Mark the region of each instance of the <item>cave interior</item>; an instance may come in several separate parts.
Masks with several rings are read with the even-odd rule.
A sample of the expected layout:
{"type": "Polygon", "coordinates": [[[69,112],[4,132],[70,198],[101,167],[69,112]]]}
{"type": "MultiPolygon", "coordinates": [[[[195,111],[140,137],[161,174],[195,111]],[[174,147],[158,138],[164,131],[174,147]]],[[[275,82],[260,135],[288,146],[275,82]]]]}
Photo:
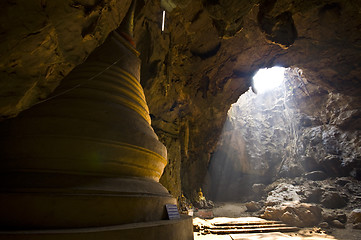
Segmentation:
{"type": "MultiPolygon", "coordinates": [[[[357,0],[253,0],[249,1],[239,0],[76,0],[8,0],[0,2],[0,158],[2,209],[0,238],[9,239],[23,239],[18,230],[92,228],[165,220],[164,204],[177,204],[180,212],[187,214],[202,209],[210,210],[227,202],[237,203],[247,206],[246,214],[284,222],[292,226],[332,228],[361,229],[361,2],[357,0]],[[272,89],[264,90],[253,81],[258,70],[282,67],[282,82],[272,89]],[[132,37],[118,31],[125,23],[132,27],[132,37]],[[69,216],[74,220],[58,220],[69,216]],[[95,82],[104,75],[104,81],[95,82]],[[116,83],[116,77],[125,83],[116,83]],[[94,214],[103,217],[91,219],[94,214]]],[[[148,234],[156,239],[193,239],[189,218],[182,218],[175,223],[141,228],[137,234],[148,234]],[[187,229],[186,233],[179,234],[179,229],[187,229]]],[[[92,239],[114,239],[121,235],[126,239],[140,239],[130,231],[117,229],[104,234],[99,230],[92,239]]],[[[49,237],[43,232],[33,234],[34,239],[56,239],[59,234],[65,239],[76,239],[78,232],[55,233],[49,237]]],[[[267,83],[271,81],[271,73],[265,73],[267,83]]],[[[354,239],[359,239],[361,233],[357,231],[354,239]]]]}

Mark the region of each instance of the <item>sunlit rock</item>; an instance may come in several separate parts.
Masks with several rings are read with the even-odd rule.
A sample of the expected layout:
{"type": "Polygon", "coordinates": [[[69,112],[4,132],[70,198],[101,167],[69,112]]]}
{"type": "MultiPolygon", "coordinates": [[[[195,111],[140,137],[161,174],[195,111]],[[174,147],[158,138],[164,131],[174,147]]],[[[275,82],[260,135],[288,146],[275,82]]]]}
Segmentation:
{"type": "Polygon", "coordinates": [[[316,225],[321,221],[322,217],[321,212],[321,208],[317,206],[309,204],[303,204],[296,204],[288,206],[284,205],[280,205],[269,207],[267,207],[262,217],[273,220],[280,220],[288,224],[295,226],[303,227],[308,226],[312,226],[316,225]]]}
{"type": "Polygon", "coordinates": [[[361,209],[355,209],[350,213],[349,217],[349,221],[355,224],[360,223],[361,223],[361,209]]]}
{"type": "Polygon", "coordinates": [[[248,212],[255,212],[260,210],[261,208],[259,204],[256,202],[253,201],[245,203],[245,205],[247,209],[248,212]]]}

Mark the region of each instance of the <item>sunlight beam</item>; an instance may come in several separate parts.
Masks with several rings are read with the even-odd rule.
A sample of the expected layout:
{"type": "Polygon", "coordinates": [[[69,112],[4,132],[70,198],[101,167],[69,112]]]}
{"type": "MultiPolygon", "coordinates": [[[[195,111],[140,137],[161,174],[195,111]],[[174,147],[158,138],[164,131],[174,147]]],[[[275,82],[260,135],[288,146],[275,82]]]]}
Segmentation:
{"type": "Polygon", "coordinates": [[[162,29],[161,27],[162,33],[164,31],[165,27],[165,14],[166,14],[164,10],[163,11],[162,25],[162,29]]]}

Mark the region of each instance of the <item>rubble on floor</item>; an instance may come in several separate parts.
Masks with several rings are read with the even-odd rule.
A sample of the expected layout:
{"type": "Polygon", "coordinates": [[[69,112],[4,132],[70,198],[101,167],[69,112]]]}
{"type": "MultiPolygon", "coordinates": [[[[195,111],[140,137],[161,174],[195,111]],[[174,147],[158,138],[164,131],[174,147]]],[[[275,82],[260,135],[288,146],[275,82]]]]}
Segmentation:
{"type": "MultiPolygon", "coordinates": [[[[308,177],[298,177],[293,179],[289,178],[282,178],[277,180],[269,185],[257,184],[253,187],[256,197],[252,201],[224,204],[214,203],[215,208],[199,209],[195,210],[194,215],[204,219],[201,221],[210,221],[214,217],[220,217],[222,213],[232,217],[249,216],[260,217],[274,222],[279,221],[280,223],[295,227],[317,227],[323,231],[331,232],[337,229],[355,229],[357,235],[357,229],[361,229],[361,186],[358,180],[351,177],[328,178],[323,180],[312,180],[308,177]]],[[[231,226],[227,226],[228,230],[213,226],[205,225],[205,227],[198,226],[198,232],[209,233],[217,233],[226,232],[229,234],[241,231],[235,227],[230,231],[231,226]]]]}

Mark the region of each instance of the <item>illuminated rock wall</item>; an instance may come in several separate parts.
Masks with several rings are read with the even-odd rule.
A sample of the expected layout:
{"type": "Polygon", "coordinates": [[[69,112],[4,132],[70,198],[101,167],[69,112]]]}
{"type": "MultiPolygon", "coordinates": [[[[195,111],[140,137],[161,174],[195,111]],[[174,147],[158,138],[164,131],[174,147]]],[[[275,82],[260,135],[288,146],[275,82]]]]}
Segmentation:
{"type": "Polygon", "coordinates": [[[170,163],[165,170],[164,183],[172,192],[179,193],[182,188],[188,197],[197,196],[196,191],[203,183],[206,177],[206,169],[226,119],[226,113],[232,103],[236,102],[239,96],[248,90],[253,75],[259,68],[277,65],[300,67],[309,81],[331,92],[336,92],[348,97],[360,95],[360,74],[361,52],[359,44],[360,27],[359,1],[329,1],[313,2],[277,0],[279,1],[193,1],[186,7],[176,9],[166,15],[165,33],[160,31],[161,12],[156,3],[149,1],[139,14],[136,26],[136,39],[142,53],[142,81],[149,104],[155,130],[169,150],[168,154],[170,163]]]}
{"type": "Polygon", "coordinates": [[[257,95],[250,90],[242,96],[231,108],[219,143],[215,152],[212,156],[206,186],[210,197],[217,200],[246,200],[255,197],[251,185],[260,183],[268,184],[280,177],[288,177],[293,178],[307,175],[314,171],[322,171],[325,177],[352,176],[360,180],[361,154],[361,136],[359,115],[359,97],[347,97],[331,93],[309,82],[300,73],[300,69],[287,69],[285,83],[279,87],[257,95]]]}

